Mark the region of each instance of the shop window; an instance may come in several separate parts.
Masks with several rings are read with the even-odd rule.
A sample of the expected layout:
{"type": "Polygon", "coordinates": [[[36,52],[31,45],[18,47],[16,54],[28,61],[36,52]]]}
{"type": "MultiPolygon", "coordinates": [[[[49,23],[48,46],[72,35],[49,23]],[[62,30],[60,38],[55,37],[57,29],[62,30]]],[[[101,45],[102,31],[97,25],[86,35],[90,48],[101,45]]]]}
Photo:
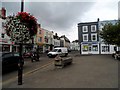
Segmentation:
{"type": "Polygon", "coordinates": [[[10,45],[2,45],[2,51],[8,51],[9,53],[10,49],[10,45]]]}
{"type": "Polygon", "coordinates": [[[42,37],[40,37],[39,39],[38,37],[38,42],[42,42],[42,37]]]}
{"type": "Polygon", "coordinates": [[[83,49],[82,47],[83,52],[87,52],[88,50],[88,45],[83,45],[83,49]]]}
{"type": "Polygon", "coordinates": [[[109,46],[102,46],[102,52],[109,52],[109,46]]]}
{"type": "Polygon", "coordinates": [[[98,51],[98,45],[93,45],[92,48],[93,51],[98,51]]]}

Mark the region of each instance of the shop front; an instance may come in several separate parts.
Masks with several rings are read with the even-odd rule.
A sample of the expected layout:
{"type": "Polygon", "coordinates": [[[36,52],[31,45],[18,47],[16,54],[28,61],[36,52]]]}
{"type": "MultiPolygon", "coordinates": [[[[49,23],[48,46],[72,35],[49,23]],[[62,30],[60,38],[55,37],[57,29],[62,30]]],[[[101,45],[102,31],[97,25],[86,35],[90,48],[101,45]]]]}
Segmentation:
{"type": "Polygon", "coordinates": [[[6,39],[0,39],[0,50],[3,52],[12,52],[12,42],[10,40],[6,39]]]}
{"type": "Polygon", "coordinates": [[[86,42],[88,43],[82,43],[81,46],[81,54],[99,54],[99,45],[96,41],[96,43],[90,42],[86,42]]]}

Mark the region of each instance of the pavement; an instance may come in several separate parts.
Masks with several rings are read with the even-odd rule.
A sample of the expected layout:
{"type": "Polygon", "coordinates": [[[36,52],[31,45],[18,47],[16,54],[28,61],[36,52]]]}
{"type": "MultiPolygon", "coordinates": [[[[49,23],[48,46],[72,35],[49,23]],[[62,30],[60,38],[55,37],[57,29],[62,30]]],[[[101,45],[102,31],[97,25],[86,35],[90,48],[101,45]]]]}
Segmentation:
{"type": "Polygon", "coordinates": [[[73,64],[65,67],[66,68],[59,69],[61,68],[55,68],[54,65],[54,61],[52,61],[49,63],[45,65],[39,67],[38,69],[28,73],[24,75],[23,80],[23,85],[17,85],[17,78],[12,81],[11,83],[4,85],[3,84],[3,88],[118,88],[118,65],[119,61],[115,60],[109,55],[97,55],[81,56],[75,55],[73,58],[73,64]]]}

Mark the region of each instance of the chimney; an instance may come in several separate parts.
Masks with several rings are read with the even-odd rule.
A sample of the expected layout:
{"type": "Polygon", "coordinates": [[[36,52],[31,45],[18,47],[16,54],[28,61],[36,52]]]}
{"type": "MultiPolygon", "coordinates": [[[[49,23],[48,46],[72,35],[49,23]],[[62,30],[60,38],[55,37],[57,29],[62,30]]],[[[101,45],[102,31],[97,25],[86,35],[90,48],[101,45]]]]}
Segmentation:
{"type": "Polygon", "coordinates": [[[38,24],[38,27],[41,28],[41,24],[38,24]]]}
{"type": "Polygon", "coordinates": [[[97,22],[99,22],[99,18],[98,17],[97,22]]]}
{"type": "Polygon", "coordinates": [[[2,8],[1,13],[2,18],[6,18],[6,10],[3,6],[2,8]]]}

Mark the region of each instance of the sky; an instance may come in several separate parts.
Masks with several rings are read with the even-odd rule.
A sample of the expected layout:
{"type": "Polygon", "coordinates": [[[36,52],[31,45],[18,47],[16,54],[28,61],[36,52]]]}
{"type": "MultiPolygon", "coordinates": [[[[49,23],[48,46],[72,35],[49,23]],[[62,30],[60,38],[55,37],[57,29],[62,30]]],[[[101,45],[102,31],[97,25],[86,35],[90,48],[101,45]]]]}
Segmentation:
{"type": "MultiPolygon", "coordinates": [[[[37,18],[38,23],[41,24],[41,27],[48,30],[53,31],[53,32],[58,34],[58,36],[65,35],[71,42],[74,40],[78,39],[78,26],[77,28],[78,23],[83,22],[92,22],[97,21],[98,17],[100,20],[100,21],[107,20],[113,20],[118,19],[118,3],[120,0],[83,0],[65,0],[67,1],[59,0],[34,0],[34,2],[32,2],[29,0],[23,0],[25,1],[24,6],[24,11],[27,12],[28,12],[37,18]]],[[[5,7],[7,11],[7,16],[15,14],[18,12],[20,12],[20,1],[22,0],[17,0],[19,2],[16,2],[16,0],[4,0],[0,1],[2,2],[1,7],[5,7]]]]}

